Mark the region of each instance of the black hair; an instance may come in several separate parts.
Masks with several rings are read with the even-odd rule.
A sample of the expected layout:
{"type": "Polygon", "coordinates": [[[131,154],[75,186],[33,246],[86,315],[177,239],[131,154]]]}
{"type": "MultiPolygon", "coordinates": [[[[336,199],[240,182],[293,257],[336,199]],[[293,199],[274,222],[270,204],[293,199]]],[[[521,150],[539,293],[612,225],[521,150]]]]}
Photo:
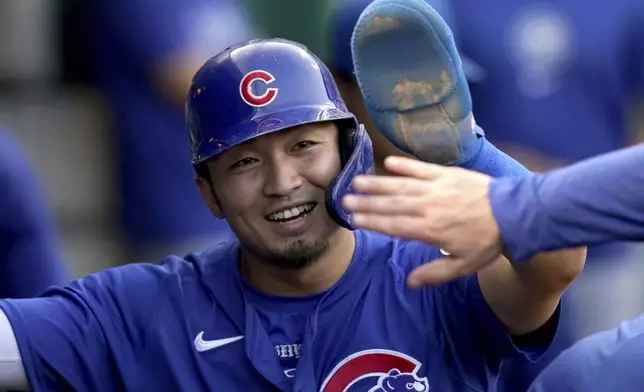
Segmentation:
{"type": "Polygon", "coordinates": [[[207,165],[206,162],[202,162],[193,166],[194,169],[197,176],[202,178],[206,180],[208,184],[212,187],[212,177],[210,171],[210,170],[207,165]]]}

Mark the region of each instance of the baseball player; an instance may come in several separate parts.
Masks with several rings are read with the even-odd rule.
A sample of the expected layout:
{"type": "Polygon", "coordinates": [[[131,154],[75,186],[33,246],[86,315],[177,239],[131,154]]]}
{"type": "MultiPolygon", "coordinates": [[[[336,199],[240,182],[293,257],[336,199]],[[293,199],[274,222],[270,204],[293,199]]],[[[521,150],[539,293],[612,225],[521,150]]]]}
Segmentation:
{"type": "Polygon", "coordinates": [[[0,298],[22,298],[35,296],[50,286],[68,283],[70,277],[62,258],[62,251],[56,237],[54,222],[42,197],[42,193],[35,174],[22,149],[14,139],[5,131],[0,128],[0,298]]]}
{"type": "MultiPolygon", "coordinates": [[[[186,108],[197,185],[211,213],[228,221],[237,238],[185,259],[170,256],[160,264],[132,264],[91,275],[33,300],[0,300],[0,387],[39,390],[66,389],[100,391],[128,390],[293,391],[485,391],[504,359],[515,355],[537,360],[552,340],[557,325],[559,297],[584,266],[583,249],[540,254],[517,265],[502,258],[472,276],[437,285],[411,288],[406,284],[410,270],[441,257],[439,249],[424,242],[398,239],[357,228],[350,213],[341,207],[343,197],[355,191],[351,184],[356,175],[373,173],[373,151],[365,130],[348,111],[326,66],[305,48],[288,40],[253,40],[229,48],[208,61],[194,77],[186,108]]],[[[415,9],[434,27],[423,32],[428,47],[435,46],[439,37],[431,31],[447,28],[429,7],[415,9]]],[[[363,21],[367,25],[384,17],[401,17],[378,11],[363,21]]],[[[365,83],[363,87],[377,89],[377,84],[365,83]]]]}

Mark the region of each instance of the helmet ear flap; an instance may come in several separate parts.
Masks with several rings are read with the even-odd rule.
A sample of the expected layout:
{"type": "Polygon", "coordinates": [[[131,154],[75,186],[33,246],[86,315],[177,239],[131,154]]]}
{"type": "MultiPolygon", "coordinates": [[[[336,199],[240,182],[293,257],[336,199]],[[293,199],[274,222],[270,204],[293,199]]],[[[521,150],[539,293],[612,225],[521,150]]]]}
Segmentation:
{"type": "Polygon", "coordinates": [[[350,159],[355,147],[356,140],[355,136],[358,130],[359,125],[353,121],[337,121],[336,123],[338,127],[338,144],[340,149],[340,153],[341,167],[344,168],[350,159]]]}
{"type": "Polygon", "coordinates": [[[342,206],[342,200],[345,195],[358,193],[352,187],[352,180],[358,175],[375,174],[373,151],[372,144],[364,126],[360,123],[357,127],[351,126],[344,128],[340,128],[339,136],[340,153],[342,168],[338,175],[327,188],[325,194],[325,202],[326,208],[330,216],[340,225],[351,230],[357,229],[352,222],[352,214],[346,211],[342,206]]]}

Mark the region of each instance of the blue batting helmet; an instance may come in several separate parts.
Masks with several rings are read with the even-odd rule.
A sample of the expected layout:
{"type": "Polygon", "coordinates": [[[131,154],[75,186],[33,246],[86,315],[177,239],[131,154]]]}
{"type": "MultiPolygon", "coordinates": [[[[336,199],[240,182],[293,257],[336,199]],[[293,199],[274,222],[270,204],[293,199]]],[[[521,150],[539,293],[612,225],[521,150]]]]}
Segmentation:
{"type": "Polygon", "coordinates": [[[327,67],[305,47],[297,43],[282,39],[257,39],[235,45],[214,56],[194,75],[186,106],[186,117],[189,132],[193,166],[216,156],[231,148],[263,135],[306,124],[329,121],[336,121],[340,130],[340,154],[342,162],[342,171],[328,187],[326,193],[326,206],[330,215],[342,226],[352,229],[351,215],[342,209],[341,200],[345,194],[354,192],[350,184],[354,177],[359,174],[373,173],[373,155],[371,143],[364,128],[348,110],[327,67]]]}

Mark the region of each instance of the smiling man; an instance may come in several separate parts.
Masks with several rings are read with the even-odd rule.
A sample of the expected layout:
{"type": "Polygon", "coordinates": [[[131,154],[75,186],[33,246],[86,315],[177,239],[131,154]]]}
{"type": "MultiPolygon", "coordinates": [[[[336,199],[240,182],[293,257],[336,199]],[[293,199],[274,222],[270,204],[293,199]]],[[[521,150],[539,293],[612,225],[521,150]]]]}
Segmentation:
{"type": "MultiPolygon", "coordinates": [[[[239,145],[204,163],[198,161],[200,176],[197,180],[203,196],[214,215],[228,220],[236,229],[236,234],[243,245],[241,269],[249,283],[264,292],[293,295],[305,295],[319,292],[329,288],[342,276],[351,260],[355,239],[347,230],[339,230],[338,224],[330,217],[325,208],[325,189],[338,175],[342,166],[338,143],[340,137],[337,124],[329,121],[302,125],[279,132],[269,133],[239,145]],[[322,257],[338,261],[333,263],[316,263],[322,257]],[[289,276],[285,271],[306,271],[306,273],[289,276]]],[[[195,97],[195,102],[210,98],[195,97]]],[[[352,137],[351,133],[342,137],[352,137]]]]}
{"type": "Polygon", "coordinates": [[[228,49],[207,62],[193,79],[186,110],[191,138],[192,161],[197,172],[197,186],[213,215],[227,219],[237,238],[185,259],[170,257],[160,264],[135,264],[109,270],[85,278],[33,300],[0,301],[0,357],[0,386],[35,390],[244,391],[485,391],[505,358],[517,356],[535,360],[548,347],[557,326],[559,296],[583,267],[583,251],[576,250],[537,255],[515,267],[503,257],[473,276],[411,290],[406,282],[411,270],[442,256],[438,249],[424,242],[402,240],[356,228],[351,215],[340,206],[356,175],[373,173],[373,151],[365,130],[348,111],[326,66],[304,47],[289,41],[275,39],[250,41],[228,49]]]}

